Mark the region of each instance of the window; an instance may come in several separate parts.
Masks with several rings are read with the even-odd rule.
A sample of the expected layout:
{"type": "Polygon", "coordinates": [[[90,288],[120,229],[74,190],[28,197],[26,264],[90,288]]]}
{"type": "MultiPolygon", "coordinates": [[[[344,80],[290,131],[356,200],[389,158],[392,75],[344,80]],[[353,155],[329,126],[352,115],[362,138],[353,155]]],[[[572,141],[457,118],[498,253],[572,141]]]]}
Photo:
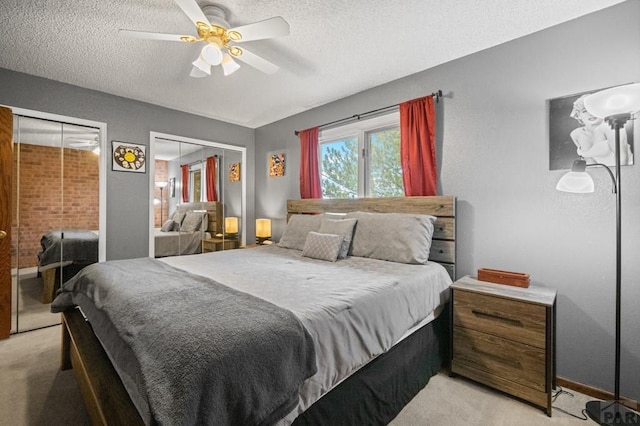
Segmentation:
{"type": "Polygon", "coordinates": [[[361,121],[336,128],[321,131],[319,138],[319,146],[321,181],[323,198],[389,197],[404,196],[400,155],[399,112],[361,121]]]}
{"type": "Polygon", "coordinates": [[[190,180],[191,185],[190,192],[190,200],[193,202],[198,202],[202,200],[202,175],[203,177],[202,170],[202,164],[197,169],[189,171],[191,175],[190,180]]]}

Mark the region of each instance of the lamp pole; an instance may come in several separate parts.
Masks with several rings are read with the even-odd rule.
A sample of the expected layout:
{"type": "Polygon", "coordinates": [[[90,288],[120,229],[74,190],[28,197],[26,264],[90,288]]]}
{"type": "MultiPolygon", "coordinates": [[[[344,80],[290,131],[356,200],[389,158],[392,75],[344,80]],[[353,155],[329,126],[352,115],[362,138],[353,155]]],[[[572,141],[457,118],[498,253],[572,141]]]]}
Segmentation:
{"type": "MultiPolygon", "coordinates": [[[[615,322],[615,370],[614,401],[590,401],[586,403],[587,414],[595,421],[601,425],[635,425],[640,424],[640,417],[634,412],[626,408],[620,401],[620,375],[621,353],[621,268],[621,215],[622,211],[621,204],[620,143],[620,132],[624,127],[625,123],[631,118],[631,114],[626,113],[607,116],[605,120],[615,132],[615,178],[605,165],[613,181],[616,198],[616,279],[615,322]]],[[[599,166],[599,163],[586,166],[599,166]]]]}
{"type": "Polygon", "coordinates": [[[163,191],[164,187],[162,186],[160,186],[161,196],[161,201],[160,205],[161,213],[161,227],[164,222],[163,219],[163,191]]]}

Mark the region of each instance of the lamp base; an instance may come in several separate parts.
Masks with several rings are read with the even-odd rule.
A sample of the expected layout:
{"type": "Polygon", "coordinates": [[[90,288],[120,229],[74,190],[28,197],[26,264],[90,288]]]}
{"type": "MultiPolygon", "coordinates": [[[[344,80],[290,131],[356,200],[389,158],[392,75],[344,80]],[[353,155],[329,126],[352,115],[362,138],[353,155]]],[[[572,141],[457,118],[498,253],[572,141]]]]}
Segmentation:
{"type": "Polygon", "coordinates": [[[629,409],[620,402],[618,401],[590,401],[586,403],[586,411],[589,417],[597,423],[601,425],[640,425],[640,416],[635,412],[629,409]]]}

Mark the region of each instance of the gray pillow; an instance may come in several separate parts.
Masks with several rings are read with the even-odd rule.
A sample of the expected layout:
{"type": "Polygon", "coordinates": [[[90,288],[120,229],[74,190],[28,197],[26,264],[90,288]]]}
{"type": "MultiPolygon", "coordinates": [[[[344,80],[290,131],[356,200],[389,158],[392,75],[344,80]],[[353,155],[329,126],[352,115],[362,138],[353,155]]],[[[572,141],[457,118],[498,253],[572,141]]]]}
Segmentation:
{"type": "Polygon", "coordinates": [[[338,257],[340,259],[346,258],[350,248],[352,240],[355,224],[356,226],[357,219],[353,218],[339,219],[330,219],[324,218],[322,221],[318,232],[324,234],[337,234],[343,236],[343,242],[338,257]]]}
{"type": "Polygon", "coordinates": [[[174,214],[173,221],[174,219],[174,224],[173,231],[179,231],[181,227],[183,221],[186,215],[186,213],[181,211],[176,211],[174,214]]]}
{"type": "Polygon", "coordinates": [[[168,232],[173,230],[174,225],[174,221],[170,219],[169,219],[162,225],[161,230],[161,232],[168,232]]]}
{"type": "Polygon", "coordinates": [[[309,232],[302,250],[302,256],[328,261],[335,262],[342,246],[343,236],[335,234],[324,234],[311,231],[309,232]]]}
{"type": "Polygon", "coordinates": [[[307,234],[312,231],[317,232],[319,229],[323,218],[322,214],[315,215],[299,214],[294,214],[289,220],[284,231],[277,245],[284,248],[291,248],[299,250],[303,249],[307,238],[307,234]]]}
{"type": "Polygon", "coordinates": [[[356,218],[358,221],[356,225],[352,243],[352,255],[409,264],[424,264],[428,261],[435,220],[435,216],[415,214],[353,212],[348,214],[346,218],[356,218]]]}
{"type": "Polygon", "coordinates": [[[187,212],[185,217],[180,228],[180,232],[192,232],[199,231],[203,220],[202,216],[207,213],[190,211],[187,212]]]}

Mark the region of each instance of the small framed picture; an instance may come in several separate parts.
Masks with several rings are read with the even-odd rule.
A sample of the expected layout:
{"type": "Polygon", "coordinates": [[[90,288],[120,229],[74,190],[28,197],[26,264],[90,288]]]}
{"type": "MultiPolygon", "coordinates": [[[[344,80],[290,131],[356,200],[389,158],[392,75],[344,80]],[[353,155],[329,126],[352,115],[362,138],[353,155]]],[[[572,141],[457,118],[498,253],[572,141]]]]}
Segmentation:
{"type": "Polygon", "coordinates": [[[175,177],[173,177],[169,179],[169,197],[171,198],[175,198],[175,177]]]}
{"type": "Polygon", "coordinates": [[[270,154],[268,159],[269,163],[269,177],[280,177],[285,175],[285,152],[270,154]]]}
{"type": "Polygon", "coordinates": [[[112,140],[112,170],[119,171],[142,173],[146,173],[146,146],[132,143],[112,140]]]}
{"type": "Polygon", "coordinates": [[[229,181],[232,182],[239,182],[240,180],[240,163],[233,163],[229,165],[229,181]]]}

